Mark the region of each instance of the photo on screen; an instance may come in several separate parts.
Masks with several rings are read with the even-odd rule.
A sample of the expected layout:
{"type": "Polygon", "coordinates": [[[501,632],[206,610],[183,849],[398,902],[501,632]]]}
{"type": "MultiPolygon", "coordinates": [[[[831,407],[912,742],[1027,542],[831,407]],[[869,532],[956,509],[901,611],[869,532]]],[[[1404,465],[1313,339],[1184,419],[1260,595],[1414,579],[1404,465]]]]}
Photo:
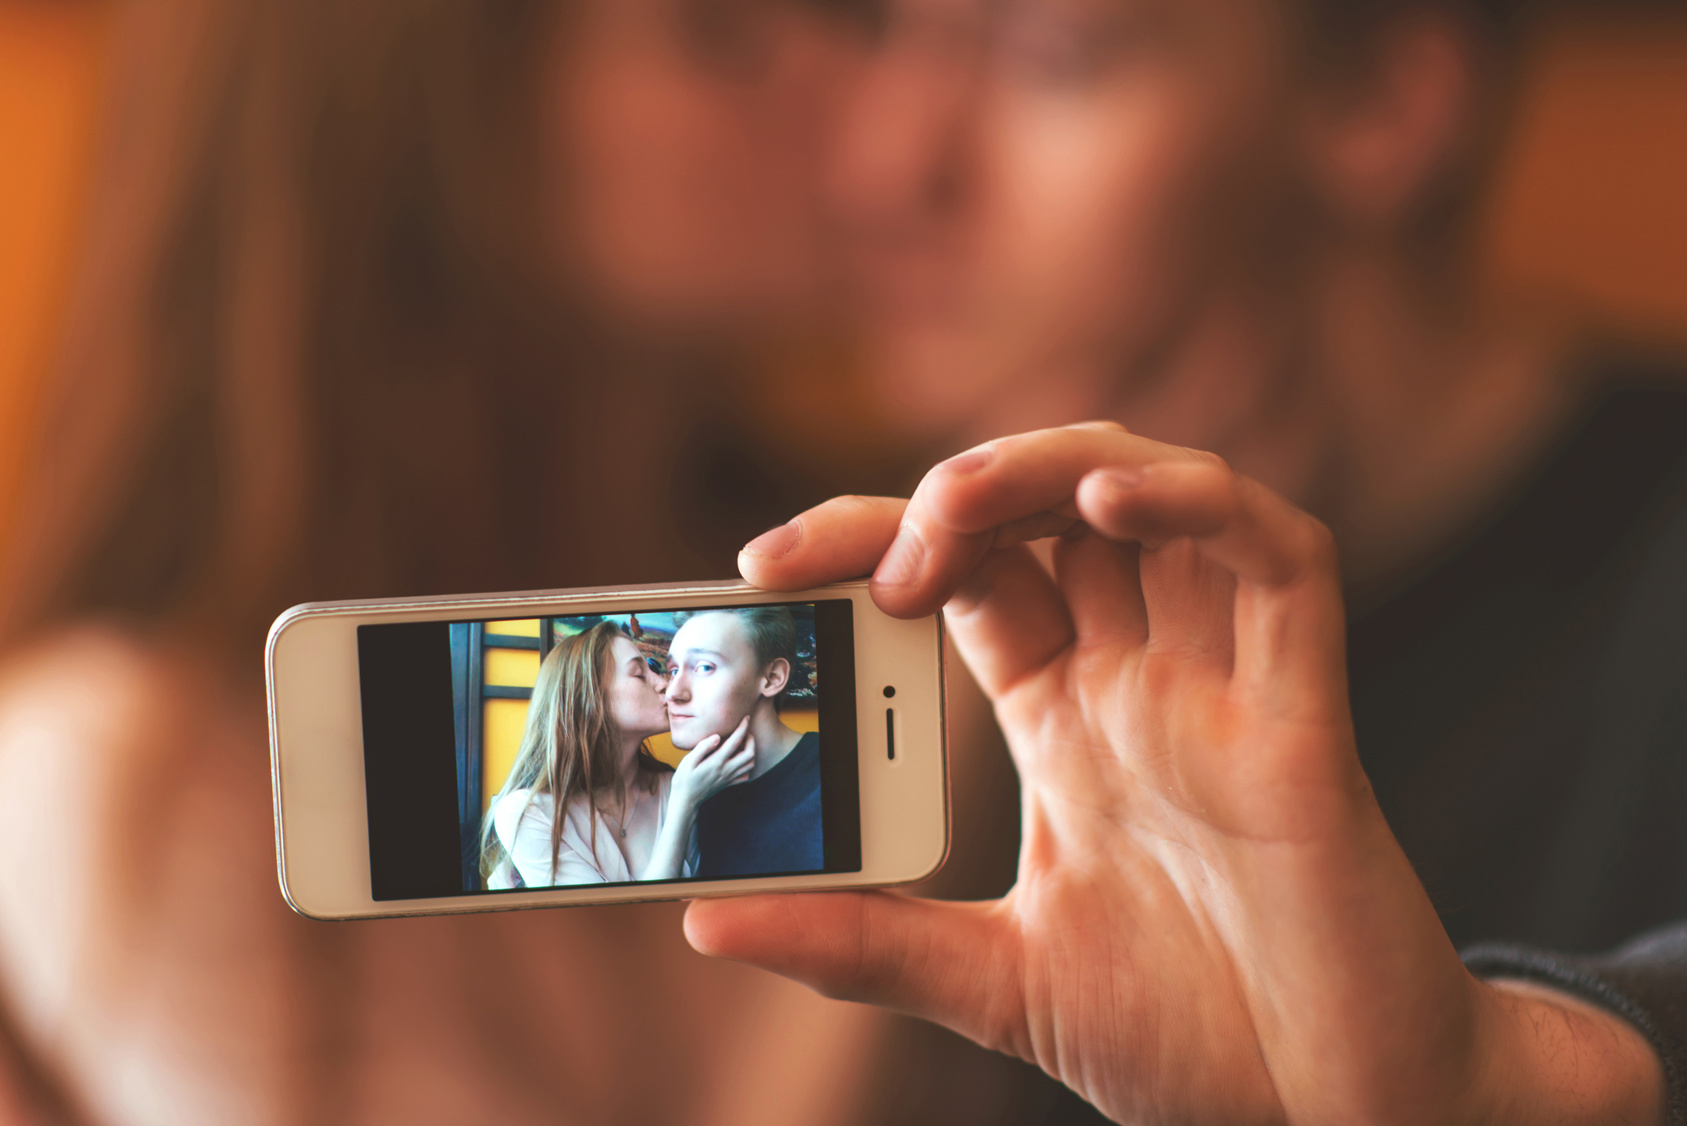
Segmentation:
{"type": "Polygon", "coordinates": [[[720,879],[860,870],[860,853],[852,607],[846,599],[811,603],[601,612],[505,620],[362,625],[358,630],[373,897],[377,899],[504,893],[525,889],[720,879]]]}

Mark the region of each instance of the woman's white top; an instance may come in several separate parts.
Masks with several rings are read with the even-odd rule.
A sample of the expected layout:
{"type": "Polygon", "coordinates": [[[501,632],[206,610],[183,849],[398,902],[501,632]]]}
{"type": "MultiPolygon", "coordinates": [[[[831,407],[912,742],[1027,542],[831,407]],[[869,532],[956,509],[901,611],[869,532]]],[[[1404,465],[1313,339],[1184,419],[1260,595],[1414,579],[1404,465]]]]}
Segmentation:
{"type": "MultiPolygon", "coordinates": [[[[551,871],[551,801],[549,795],[525,789],[514,790],[500,798],[493,809],[495,834],[528,888],[637,880],[628,861],[648,861],[668,812],[673,774],[660,773],[655,800],[641,790],[625,825],[626,839],[600,811],[595,820],[595,836],[588,798],[578,794],[566,807],[557,868],[551,871]]],[[[692,825],[681,870],[683,877],[694,876],[697,865],[697,837],[692,825]]],[[[513,886],[502,868],[488,882],[494,888],[513,886]]]]}

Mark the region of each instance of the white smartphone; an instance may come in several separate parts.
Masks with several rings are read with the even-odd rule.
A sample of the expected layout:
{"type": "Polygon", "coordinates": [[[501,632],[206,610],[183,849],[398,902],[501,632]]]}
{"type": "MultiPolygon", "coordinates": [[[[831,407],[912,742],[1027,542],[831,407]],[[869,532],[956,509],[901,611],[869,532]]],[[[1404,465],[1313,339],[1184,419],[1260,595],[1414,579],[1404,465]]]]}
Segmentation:
{"type": "Polygon", "coordinates": [[[900,621],[878,611],[861,581],[797,593],[772,593],[734,582],[311,604],[289,609],[272,625],[265,654],[280,885],[289,905],[309,918],[340,919],[626,902],[769,891],[895,885],[929,877],[947,857],[949,824],[940,618],[900,621]],[[679,764],[700,755],[682,779],[679,764]]]}

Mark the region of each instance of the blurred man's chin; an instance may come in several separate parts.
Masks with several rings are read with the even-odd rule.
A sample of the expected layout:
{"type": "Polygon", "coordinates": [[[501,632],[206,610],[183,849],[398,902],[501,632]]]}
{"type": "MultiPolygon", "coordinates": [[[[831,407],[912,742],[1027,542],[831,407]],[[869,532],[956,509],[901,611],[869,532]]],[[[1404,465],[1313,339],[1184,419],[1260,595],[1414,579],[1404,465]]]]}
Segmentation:
{"type": "Polygon", "coordinates": [[[953,325],[904,322],[870,336],[867,361],[873,386],[891,423],[913,433],[947,430],[966,423],[979,412],[979,387],[994,382],[994,369],[968,336],[953,325]],[[957,378],[955,372],[967,372],[966,378],[957,378]]]}

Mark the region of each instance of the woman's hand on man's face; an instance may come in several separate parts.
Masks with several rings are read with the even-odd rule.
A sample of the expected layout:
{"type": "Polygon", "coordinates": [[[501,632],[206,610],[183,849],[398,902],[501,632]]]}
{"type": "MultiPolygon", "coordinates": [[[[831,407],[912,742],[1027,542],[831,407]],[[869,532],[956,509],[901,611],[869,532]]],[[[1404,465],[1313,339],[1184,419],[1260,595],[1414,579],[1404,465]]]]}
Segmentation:
{"type": "MultiPolygon", "coordinates": [[[[1334,544],[1322,525],[1216,459],[1095,424],[1005,438],[935,467],[909,501],[840,497],[750,544],[739,561],[746,578],[766,588],[798,589],[873,571],[873,598],[889,613],[911,617],[943,607],[954,642],[993,703],[1021,775],[1025,812],[1018,884],[995,904],[936,903],[881,893],[838,893],[697,902],[688,912],[687,934],[700,950],[753,962],[837,995],[907,1010],[1039,1064],[1114,1117],[1131,1122],[1484,1122],[1532,1105],[1504,1086],[1539,1062],[1539,1011],[1468,976],[1375,804],[1357,757],[1346,699],[1343,615],[1334,544]],[[1025,541],[1056,536],[1051,575],[1025,541]]],[[[1581,1070],[1627,1082],[1638,1115],[1656,1098],[1656,1062],[1628,1026],[1580,1011],[1594,1041],[1581,1070]]],[[[1588,1121],[1612,1120],[1604,1088],[1580,1105],[1588,1121]]]]}
{"type": "Polygon", "coordinates": [[[695,808],[728,786],[747,780],[755,765],[755,740],[749,733],[749,718],[745,717],[725,738],[717,734],[704,739],[682,758],[676,769],[671,793],[678,802],[695,808]]]}

